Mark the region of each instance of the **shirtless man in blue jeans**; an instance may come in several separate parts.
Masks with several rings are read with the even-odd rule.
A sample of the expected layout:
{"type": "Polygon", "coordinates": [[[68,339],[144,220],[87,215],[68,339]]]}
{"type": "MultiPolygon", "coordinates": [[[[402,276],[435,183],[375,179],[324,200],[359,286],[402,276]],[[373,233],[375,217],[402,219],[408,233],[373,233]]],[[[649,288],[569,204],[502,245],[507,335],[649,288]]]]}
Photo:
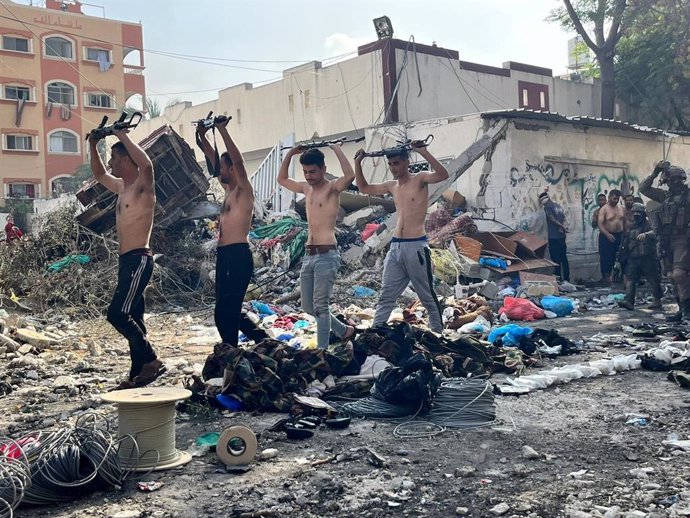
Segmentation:
{"type": "Polygon", "coordinates": [[[334,232],[338,211],[340,207],[339,196],[354,180],[354,170],[342,151],[340,144],[329,145],[335,154],[341,167],[344,176],[332,181],[325,179],[326,167],[323,153],[318,149],[305,149],[295,146],[287,153],[281,165],[278,177],[278,183],[292,192],[305,194],[306,200],[306,207],[308,226],[308,235],[306,247],[306,255],[303,260],[300,276],[301,302],[303,310],[315,317],[317,324],[317,346],[321,349],[327,348],[331,329],[342,341],[350,340],[355,331],[353,327],[345,325],[330,313],[330,300],[336,275],[340,264],[340,257],[334,232]],[[303,169],[305,181],[301,182],[289,178],[289,166],[292,159],[296,154],[301,154],[299,159],[303,169]]]}

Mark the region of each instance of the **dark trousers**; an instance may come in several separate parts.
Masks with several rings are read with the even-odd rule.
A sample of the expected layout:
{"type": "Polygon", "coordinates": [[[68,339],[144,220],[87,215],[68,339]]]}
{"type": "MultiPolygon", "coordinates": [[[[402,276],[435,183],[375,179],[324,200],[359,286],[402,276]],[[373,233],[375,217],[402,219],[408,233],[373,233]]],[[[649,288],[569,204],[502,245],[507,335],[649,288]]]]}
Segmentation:
{"type": "Polygon", "coordinates": [[[643,275],[645,277],[651,288],[654,299],[661,299],[662,292],[658,258],[651,256],[645,257],[629,258],[627,262],[626,275],[626,301],[632,304],[635,302],[636,286],[643,275]]]}
{"type": "Polygon", "coordinates": [[[604,279],[608,279],[611,275],[615,264],[616,258],[620,245],[622,236],[622,232],[612,234],[614,238],[613,242],[609,241],[603,233],[600,233],[599,238],[599,244],[600,266],[602,277],[604,279]]]}
{"type": "Polygon", "coordinates": [[[156,355],[146,336],[147,333],[143,318],[145,310],[144,291],[151,277],[153,270],[153,259],[149,249],[136,249],[124,254],[119,258],[118,279],[117,287],[107,313],[107,319],[116,330],[128,340],[130,352],[131,366],[129,376],[130,380],[139,374],[143,365],[156,359],[156,355]]]}
{"type": "Polygon", "coordinates": [[[222,246],[217,248],[216,274],[216,302],[214,314],[216,326],[223,342],[234,346],[238,346],[238,334],[240,330],[251,340],[258,342],[268,337],[265,331],[258,328],[242,310],[242,305],[250,281],[253,274],[253,259],[248,243],[237,243],[222,246]]]}
{"type": "Polygon", "coordinates": [[[570,281],[569,270],[569,264],[567,256],[567,247],[565,238],[561,239],[548,239],[549,253],[552,261],[556,263],[555,271],[555,275],[566,281],[570,281]]]}

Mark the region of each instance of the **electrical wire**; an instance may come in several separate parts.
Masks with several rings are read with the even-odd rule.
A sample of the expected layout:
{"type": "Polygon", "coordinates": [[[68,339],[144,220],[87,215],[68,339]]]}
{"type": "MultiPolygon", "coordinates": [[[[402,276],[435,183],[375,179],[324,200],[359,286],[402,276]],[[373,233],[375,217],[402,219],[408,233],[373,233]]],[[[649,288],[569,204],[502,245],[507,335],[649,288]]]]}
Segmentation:
{"type": "MultiPolygon", "coordinates": [[[[311,61],[313,59],[293,60],[256,60],[214,57],[184,54],[154,49],[143,48],[138,50],[154,54],[160,54],[169,57],[191,61],[200,59],[227,62],[248,63],[303,63],[311,61]]],[[[25,24],[45,29],[45,25],[29,22],[23,22],[10,11],[14,17],[0,15],[0,19],[6,19],[14,22],[18,21],[25,24]]],[[[131,48],[123,44],[89,36],[88,39],[94,42],[107,44],[123,48],[131,48]]],[[[319,60],[323,62],[338,60],[357,53],[357,51],[350,51],[345,53],[330,57],[319,60]]],[[[61,28],[60,33],[66,34],[72,36],[83,38],[83,34],[67,31],[61,28]]]]}
{"type": "Polygon", "coordinates": [[[123,467],[120,458],[120,446],[125,439],[131,444],[136,469],[140,457],[136,438],[129,435],[117,440],[111,433],[109,420],[98,414],[88,413],[79,417],[73,426],[65,426],[56,430],[31,432],[16,440],[0,439],[0,518],[12,518],[14,510],[21,504],[36,505],[51,505],[57,502],[67,502],[78,498],[86,492],[105,487],[119,487],[135,470],[123,467]]]}
{"type": "Polygon", "coordinates": [[[338,409],[354,417],[361,418],[395,419],[415,415],[418,411],[418,407],[412,407],[392,404],[382,400],[372,397],[368,397],[345,403],[333,403],[338,409]]]}
{"type": "Polygon", "coordinates": [[[492,425],[496,418],[496,410],[493,391],[491,383],[485,379],[475,378],[468,379],[452,378],[443,381],[433,401],[430,412],[427,417],[431,423],[448,428],[472,428],[492,425]]]}

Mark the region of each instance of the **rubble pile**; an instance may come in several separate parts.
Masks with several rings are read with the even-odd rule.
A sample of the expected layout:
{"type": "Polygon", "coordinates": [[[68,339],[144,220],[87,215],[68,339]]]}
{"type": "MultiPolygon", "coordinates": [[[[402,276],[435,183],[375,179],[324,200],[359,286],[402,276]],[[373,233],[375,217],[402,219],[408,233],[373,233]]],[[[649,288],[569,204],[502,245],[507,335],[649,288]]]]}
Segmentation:
{"type": "MultiPolygon", "coordinates": [[[[42,312],[57,312],[77,313],[94,317],[101,315],[110,302],[117,279],[118,247],[111,233],[100,235],[77,223],[75,217],[79,207],[69,203],[35,220],[36,232],[13,247],[0,247],[0,290],[7,305],[42,312]]],[[[154,228],[151,241],[153,249],[157,252],[153,278],[147,293],[151,302],[159,302],[167,305],[192,304],[207,305],[212,303],[213,284],[204,274],[203,265],[213,262],[212,251],[200,247],[204,227],[194,222],[181,222],[164,229],[154,228]]]]}

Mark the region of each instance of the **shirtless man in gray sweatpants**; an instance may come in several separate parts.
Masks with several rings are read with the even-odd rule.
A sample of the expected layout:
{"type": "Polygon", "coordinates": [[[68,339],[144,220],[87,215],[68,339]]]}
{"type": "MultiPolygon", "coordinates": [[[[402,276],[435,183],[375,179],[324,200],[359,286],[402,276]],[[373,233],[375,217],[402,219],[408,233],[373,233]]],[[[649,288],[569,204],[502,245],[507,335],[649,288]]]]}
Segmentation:
{"type": "Polygon", "coordinates": [[[364,150],[359,150],[355,157],[355,176],[358,189],[364,194],[376,195],[393,194],[398,216],[397,227],[384,263],[382,286],[372,327],[385,325],[395,305],[397,299],[411,281],[417,295],[429,314],[430,328],[439,334],[443,328],[440,305],[433,289],[432,262],[425,232],[425,221],[428,208],[428,185],[442,182],[449,177],[448,172],[438,160],[428,151],[423,142],[416,141],[411,144],[415,151],[428,161],[433,171],[411,175],[409,171],[409,156],[407,151],[397,151],[386,155],[389,167],[394,180],[378,184],[369,184],[364,177],[361,164],[364,157],[364,150]]]}

